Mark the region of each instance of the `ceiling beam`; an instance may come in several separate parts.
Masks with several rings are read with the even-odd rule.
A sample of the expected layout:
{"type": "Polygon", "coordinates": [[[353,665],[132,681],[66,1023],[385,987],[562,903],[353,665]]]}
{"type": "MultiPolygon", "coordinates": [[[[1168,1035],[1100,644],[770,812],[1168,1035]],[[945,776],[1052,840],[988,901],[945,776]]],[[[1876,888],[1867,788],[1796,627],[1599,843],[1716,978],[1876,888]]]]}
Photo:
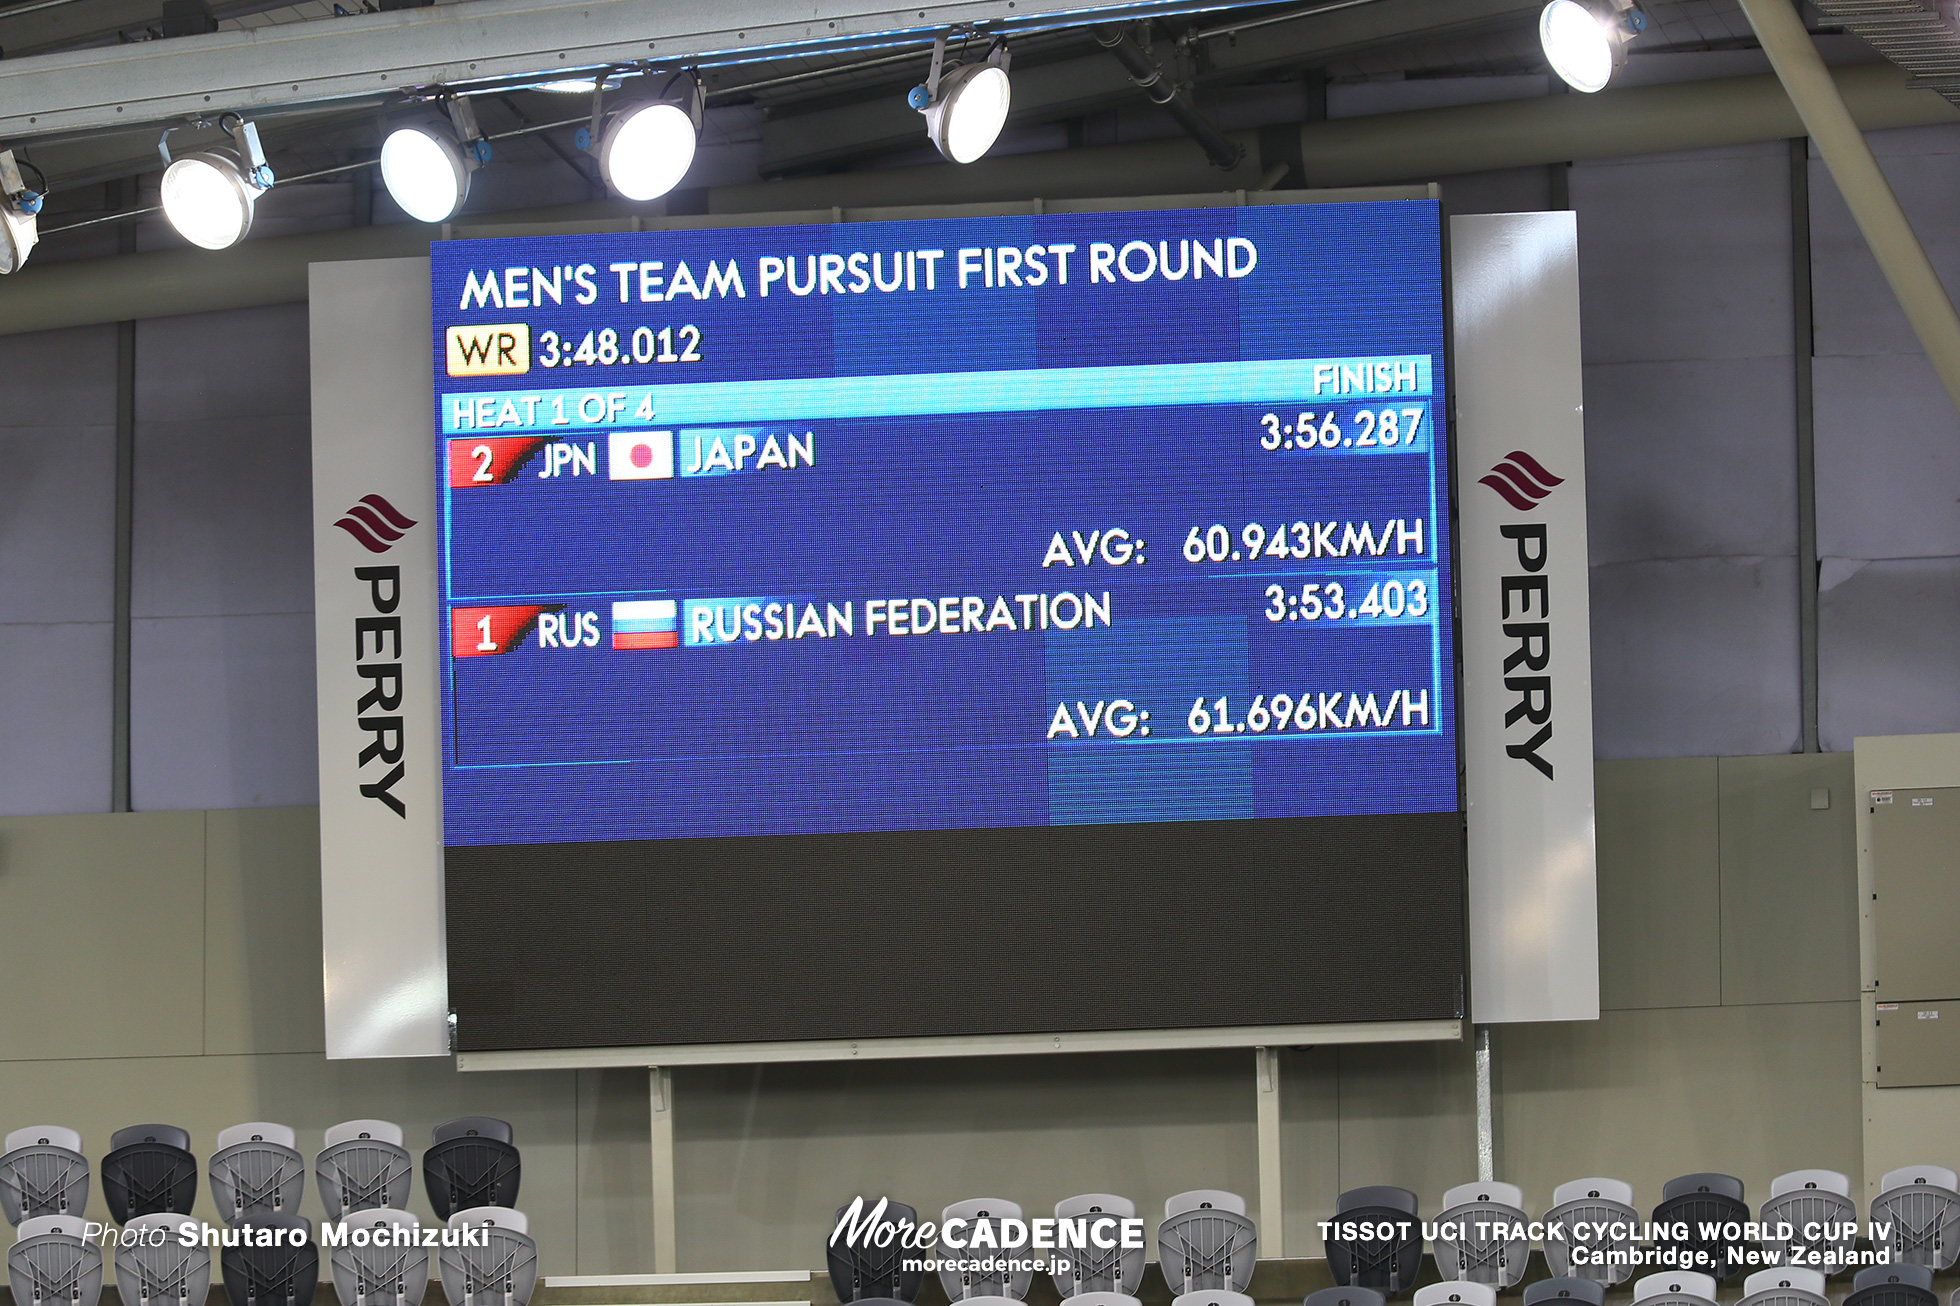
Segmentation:
{"type": "MultiPolygon", "coordinates": [[[[1263,26],[1208,42],[1201,82],[1230,81],[1280,69],[1306,67],[1388,44],[1434,39],[1537,13],[1543,0],[1377,0],[1373,3],[1263,26]]],[[[870,100],[798,114],[782,113],[763,124],[759,167],[768,176],[917,146],[924,138],[921,117],[896,93],[870,100]]],[[[1108,54],[1098,51],[1093,55],[1014,69],[1011,126],[1030,126],[1062,120],[1127,102],[1139,95],[1126,74],[1108,54]]]]}
{"type": "Polygon", "coordinates": [[[821,53],[925,35],[954,24],[983,24],[999,29],[1103,20],[1114,14],[1180,12],[1216,7],[1201,0],[947,0],[924,9],[882,0],[702,0],[468,0],[462,3],[277,25],[0,61],[0,142],[282,105],[373,99],[410,87],[543,75],[639,60],[675,65],[821,53]]]}

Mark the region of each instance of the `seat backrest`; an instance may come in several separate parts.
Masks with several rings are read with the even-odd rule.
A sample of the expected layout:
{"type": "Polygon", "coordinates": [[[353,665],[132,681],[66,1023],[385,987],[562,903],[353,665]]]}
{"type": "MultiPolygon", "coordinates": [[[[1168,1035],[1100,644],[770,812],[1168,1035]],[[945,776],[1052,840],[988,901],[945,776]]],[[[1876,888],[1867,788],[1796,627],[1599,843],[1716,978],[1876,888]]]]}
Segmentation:
{"type": "Polygon", "coordinates": [[[145,1124],[126,1127],[112,1133],[111,1149],[115,1150],[141,1143],[154,1143],[189,1151],[191,1140],[188,1131],[176,1126],[161,1124],[145,1124]]]}
{"type": "Polygon", "coordinates": [[[175,1234],[187,1217],[177,1213],[155,1213],[132,1218],[125,1228],[126,1234],[162,1230],[161,1240],[139,1239],[119,1242],[114,1255],[115,1278],[122,1306],[205,1306],[209,1295],[212,1270],[211,1248],[203,1245],[183,1246],[175,1234]]]}
{"type": "Polygon", "coordinates": [[[0,1211],[9,1223],[18,1226],[23,1220],[49,1214],[82,1216],[85,1212],[91,1185],[89,1162],[77,1147],[66,1146],[68,1139],[79,1145],[80,1136],[74,1131],[43,1128],[9,1134],[7,1151],[0,1155],[0,1211]]]}
{"type": "Polygon", "coordinates": [[[30,1126],[14,1130],[5,1135],[0,1151],[9,1152],[31,1146],[56,1147],[79,1153],[84,1151],[82,1135],[76,1130],[58,1126],[30,1126]]]}
{"type": "Polygon", "coordinates": [[[1121,1219],[1134,1218],[1136,1213],[1135,1202],[1120,1196],[1103,1193],[1088,1193],[1064,1199],[1055,1205],[1054,1212],[1057,1219],[1077,1218],[1081,1216],[1105,1214],[1121,1219]]]}
{"type": "Polygon", "coordinates": [[[1005,1199],[989,1198],[973,1198],[960,1201],[947,1206],[942,1211],[941,1221],[956,1219],[974,1220],[983,1218],[1004,1219],[1022,1219],[1022,1208],[1016,1203],[1005,1199]]]}
{"type": "MultiPolygon", "coordinates": [[[[918,1218],[915,1207],[883,1198],[859,1198],[858,1218],[863,1233],[856,1239],[849,1237],[849,1229],[826,1245],[826,1259],[832,1287],[841,1302],[892,1299],[909,1302],[916,1296],[924,1276],[921,1270],[903,1268],[903,1260],[918,1253],[903,1248],[897,1235],[883,1248],[870,1241],[870,1235],[883,1225],[917,1228],[918,1218]],[[886,1207],[876,1226],[868,1222],[882,1200],[886,1207]]],[[[851,1209],[848,1205],[835,1211],[833,1229],[844,1224],[851,1209]]]]}
{"type": "Polygon", "coordinates": [[[1754,1272],[1744,1279],[1743,1294],[1749,1296],[1761,1292],[1783,1289],[1793,1289],[1825,1296],[1825,1276],[1817,1270],[1800,1267],[1771,1267],[1754,1272]]]}
{"type": "Polygon", "coordinates": [[[1853,1280],[1853,1291],[1896,1284],[1900,1284],[1928,1291],[1932,1290],[1934,1272],[1928,1266],[1906,1263],[1867,1266],[1856,1273],[1853,1280]]]}
{"type": "Polygon", "coordinates": [[[105,1200],[116,1223],[126,1225],[133,1216],[161,1212],[188,1213],[196,1200],[199,1164],[189,1150],[171,1139],[189,1137],[183,1130],[164,1126],[140,1126],[116,1132],[113,1139],[120,1140],[99,1165],[105,1200]]]}
{"type": "Polygon", "coordinates": [[[1161,1223],[1157,1235],[1160,1269],[1172,1293],[1180,1295],[1198,1292],[1245,1292],[1257,1261],[1257,1227],[1241,1210],[1237,1211],[1214,1203],[1185,1207],[1161,1223]]]}
{"type": "Polygon", "coordinates": [[[1557,1206],[1580,1200],[1602,1200],[1614,1202],[1630,1207],[1634,1206],[1634,1191],[1631,1185],[1623,1181],[1602,1177],[1588,1177],[1565,1182],[1554,1188],[1553,1205],[1557,1206]]]}
{"type": "Polygon", "coordinates": [[[1402,1212],[1414,1217],[1418,1210],[1419,1202],[1416,1194],[1409,1190],[1391,1186],[1368,1186],[1343,1191],[1337,1199],[1337,1213],[1366,1208],[1382,1208],[1402,1212]]]}
{"type": "Polygon", "coordinates": [[[1171,1306],[1256,1306],[1252,1297],[1240,1292],[1217,1290],[1187,1292],[1174,1297],[1171,1306]]]}
{"type": "Polygon", "coordinates": [[[1913,1165],[1892,1170],[1883,1175],[1879,1187],[1881,1194],[1895,1189],[1922,1185],[1954,1191],[1960,1190],[1960,1178],[1953,1169],[1932,1165],[1913,1165]]]}
{"type": "Polygon", "coordinates": [[[61,1306],[95,1306],[101,1291],[104,1265],[100,1247],[82,1237],[82,1221],[71,1216],[49,1215],[23,1221],[18,1239],[7,1252],[8,1275],[14,1301],[19,1306],[57,1303],[61,1306]]]}
{"type": "MultiPolygon", "coordinates": [[[[1019,1301],[1025,1298],[1032,1284],[1033,1270],[999,1270],[987,1271],[953,1268],[950,1262],[941,1266],[939,1276],[947,1297],[956,1302],[966,1299],[999,1296],[1019,1301]]],[[[983,1197],[963,1200],[944,1207],[941,1216],[942,1248],[940,1255],[958,1260],[967,1258],[988,1259],[983,1252],[977,1256],[973,1252],[957,1253],[942,1247],[946,1223],[956,1220],[969,1222],[963,1239],[970,1249],[973,1244],[973,1226],[984,1222],[993,1227],[996,1245],[1000,1242],[1000,1223],[1007,1219],[1022,1219],[1022,1209],[1017,1203],[1004,1199],[983,1197]]]]}
{"type": "Polygon", "coordinates": [[[460,1118],[435,1126],[432,1132],[432,1142],[438,1144],[459,1138],[472,1137],[489,1138],[507,1144],[515,1143],[511,1124],[500,1119],[488,1117],[473,1116],[460,1118]]]}
{"type": "Polygon", "coordinates": [[[521,1179],[521,1161],[517,1149],[509,1141],[481,1134],[452,1134],[434,1143],[424,1154],[423,1165],[426,1193],[437,1216],[446,1219],[457,1211],[480,1207],[514,1208],[521,1179]]]}
{"type": "Polygon", "coordinates": [[[41,1236],[63,1236],[81,1239],[84,1235],[85,1224],[83,1220],[75,1216],[59,1214],[49,1214],[24,1220],[17,1230],[16,1241],[41,1236]]]}
{"type": "Polygon", "coordinates": [[[1771,1197],[1779,1197],[1790,1191],[1819,1190],[1842,1196],[1850,1196],[1850,1183],[1848,1177],[1838,1172],[1821,1169],[1796,1170],[1779,1176],[1772,1181],[1771,1197]]]}
{"type": "Polygon", "coordinates": [[[1302,1306],[1386,1306],[1386,1297],[1375,1289],[1357,1286],[1337,1286],[1311,1292],[1303,1300],[1302,1306]]]}
{"type": "Polygon", "coordinates": [[[324,1145],[330,1147],[350,1141],[369,1140],[387,1143],[399,1147],[404,1144],[404,1134],[400,1125],[380,1120],[358,1119],[343,1122],[329,1127],[325,1132],[324,1145]]]}
{"type": "Polygon", "coordinates": [[[1237,1194],[1221,1190],[1201,1190],[1179,1193],[1167,1199],[1165,1209],[1166,1219],[1190,1211],[1204,1209],[1218,1209],[1241,1215],[1247,1214],[1245,1198],[1237,1194]]]}
{"type": "Polygon", "coordinates": [[[482,1208],[457,1212],[450,1219],[450,1228],[474,1227],[482,1237],[481,1245],[444,1246],[439,1253],[440,1275],[448,1306],[527,1306],[537,1283],[537,1247],[520,1212],[504,1208],[482,1208]]]}
{"type": "Polygon", "coordinates": [[[1663,1201],[1699,1193],[1705,1193],[1740,1201],[1744,1200],[1744,1186],[1741,1180],[1729,1175],[1714,1173],[1693,1173],[1668,1181],[1663,1190],[1663,1201]]]}
{"type": "Polygon", "coordinates": [[[1541,1280],[1527,1287],[1523,1294],[1523,1306],[1537,1306],[1541,1303],[1570,1301],[1575,1306],[1603,1306],[1605,1298],[1605,1285],[1597,1280],[1566,1276],[1541,1280]]]}
{"type": "Polygon", "coordinates": [[[353,1213],[344,1222],[347,1240],[330,1251],[330,1272],[341,1306],[419,1306],[430,1280],[430,1251],[419,1243],[420,1220],[410,1212],[382,1207],[353,1213]]]}
{"type": "MultiPolygon", "coordinates": [[[[323,1205],[330,1219],[340,1219],[345,1213],[378,1208],[405,1208],[411,1195],[414,1166],[409,1152],[398,1143],[360,1131],[335,1139],[337,1128],[328,1131],[329,1142],[315,1160],[315,1173],[323,1205]]],[[[354,1126],[382,1122],[356,1121],[354,1126]]]]}
{"type": "Polygon", "coordinates": [[[1643,1301],[1695,1299],[1712,1303],[1716,1300],[1717,1293],[1716,1282],[1712,1276],[1700,1272],[1674,1270],[1648,1275],[1639,1279],[1635,1284],[1633,1300],[1636,1304],[1643,1301]]]}
{"type": "Polygon", "coordinates": [[[1497,1297],[1496,1290],[1487,1284],[1462,1280],[1447,1280],[1417,1288],[1413,1298],[1413,1306],[1496,1306],[1497,1297]]]}
{"type": "Polygon", "coordinates": [[[1140,1306],[1139,1299],[1132,1294],[1110,1291],[1091,1291],[1065,1296],[1062,1300],[1072,1306],[1140,1306]]]}
{"type": "Polygon", "coordinates": [[[257,1209],[283,1213],[298,1210],[303,1193],[306,1169],[302,1155],[290,1145],[264,1138],[256,1132],[269,1126],[249,1125],[237,1128],[255,1132],[241,1137],[235,1128],[220,1134],[221,1141],[229,1134],[234,1140],[214,1154],[210,1162],[211,1194],[222,1218],[235,1225],[247,1211],[257,1209]]]}
{"type": "Polygon", "coordinates": [[[235,1226],[241,1232],[241,1245],[224,1247],[219,1255],[222,1278],[230,1306],[309,1306],[319,1284],[319,1254],[308,1218],[285,1212],[256,1209],[247,1211],[235,1226]]]}
{"type": "Polygon", "coordinates": [[[290,1149],[296,1147],[296,1132],[288,1126],[267,1122],[251,1122],[233,1126],[220,1131],[216,1137],[216,1148],[220,1151],[244,1142],[270,1142],[290,1149]]]}
{"type": "Polygon", "coordinates": [[[1442,1200],[1442,1209],[1447,1210],[1460,1206],[1473,1204],[1503,1206],[1522,1212],[1524,1204],[1523,1191],[1519,1186],[1500,1182],[1475,1182],[1456,1186],[1446,1191],[1442,1200]]]}

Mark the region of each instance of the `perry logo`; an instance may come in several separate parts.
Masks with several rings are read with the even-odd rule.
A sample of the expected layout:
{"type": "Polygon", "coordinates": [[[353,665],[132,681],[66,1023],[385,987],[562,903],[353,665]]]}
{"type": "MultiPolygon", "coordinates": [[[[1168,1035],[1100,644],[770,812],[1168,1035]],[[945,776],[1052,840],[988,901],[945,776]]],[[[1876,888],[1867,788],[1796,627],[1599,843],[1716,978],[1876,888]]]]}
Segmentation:
{"type": "Polygon", "coordinates": [[[1489,473],[1479,479],[1479,483],[1489,487],[1514,508],[1521,511],[1531,511],[1559,485],[1564,479],[1553,475],[1528,453],[1513,450],[1496,464],[1489,473]]]}
{"type": "Polygon", "coordinates": [[[409,519],[380,494],[368,494],[352,505],[334,525],[344,530],[369,552],[379,554],[388,550],[418,523],[409,519]]]}

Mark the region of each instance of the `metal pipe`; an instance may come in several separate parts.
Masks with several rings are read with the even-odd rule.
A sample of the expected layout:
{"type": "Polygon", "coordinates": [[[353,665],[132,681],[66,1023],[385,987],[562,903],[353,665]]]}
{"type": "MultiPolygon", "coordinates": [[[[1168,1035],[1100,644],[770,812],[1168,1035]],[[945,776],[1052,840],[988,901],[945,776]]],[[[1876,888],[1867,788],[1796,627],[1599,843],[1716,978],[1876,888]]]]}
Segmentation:
{"type": "MultiPolygon", "coordinates": [[[[1775,76],[1764,75],[1309,123],[1299,127],[1309,185],[1366,186],[1485,170],[1787,139],[1803,131],[1775,76]]],[[[414,223],[250,240],[221,253],[182,249],[29,266],[0,280],[0,334],[305,300],[308,262],[424,255],[434,232],[414,223]]],[[[1177,196],[1256,188],[1263,174],[1254,155],[1222,175],[1180,139],[989,158],[973,164],[891,168],[708,189],[708,215],[783,213],[784,221],[829,220],[831,209],[1147,195],[1177,196]]],[[[1837,86],[1860,125],[1868,129],[1960,122],[1960,111],[1932,94],[1912,90],[1896,67],[1875,63],[1837,70],[1837,86]]],[[[556,208],[468,216],[458,226],[620,221],[644,210],[609,201],[556,208]]],[[[1241,145],[1257,142],[1251,132],[1229,134],[1241,145]]]]}
{"type": "Polygon", "coordinates": [[[1845,200],[1864,237],[1956,408],[1960,408],[1960,318],[1915,233],[1801,20],[1788,0],[1741,0],[1743,8],[1775,70],[1845,200]]]}
{"type": "Polygon", "coordinates": [[[1093,29],[1098,44],[1112,53],[1130,75],[1132,81],[1168,113],[1203,149],[1214,166],[1225,171],[1236,167],[1245,153],[1244,147],[1227,136],[1198,109],[1189,90],[1169,76],[1150,52],[1137,42],[1123,26],[1106,25],[1093,29]]]}

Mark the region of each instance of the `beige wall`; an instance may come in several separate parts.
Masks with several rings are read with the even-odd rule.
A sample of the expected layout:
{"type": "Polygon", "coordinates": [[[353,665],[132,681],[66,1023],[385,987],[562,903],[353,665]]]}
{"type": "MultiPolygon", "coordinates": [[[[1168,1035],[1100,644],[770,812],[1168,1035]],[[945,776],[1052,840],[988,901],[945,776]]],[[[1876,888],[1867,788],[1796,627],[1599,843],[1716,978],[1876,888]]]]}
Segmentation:
{"type": "MultiPolygon", "coordinates": [[[[360,1115],[396,1119],[419,1141],[438,1120],[473,1112],[512,1119],[525,1160],[522,1201],[539,1235],[547,1274],[650,1271],[646,1076],[634,1071],[459,1075],[446,1060],[329,1064],[321,1053],[316,815],[311,809],[0,819],[0,1129],[55,1122],[82,1129],[97,1156],[114,1128],[148,1118],[185,1125],[205,1150],[218,1128],[253,1118],[292,1123],[310,1154],[327,1124],[360,1115]]],[[[1604,1014],[1598,1023],[1508,1027],[1497,1034],[1501,1170],[1541,1212],[1555,1183],[1591,1172],[1627,1178],[1650,1206],[1665,1178],[1698,1168],[1733,1171],[1758,1195],[1780,1171],[1823,1165],[1861,1177],[1855,866],[1850,758],[1830,755],[1603,763],[1598,774],[1604,1014]],[[1812,788],[1831,790],[1829,811],[1810,810],[1812,788]]],[[[1130,1194],[1148,1214],[1172,1192],[1205,1185],[1256,1195],[1251,1053],[1180,1053],[686,1069],[676,1073],[680,1264],[684,1270],[819,1266],[830,1208],[857,1191],[887,1191],[924,1209],[983,1193],[1042,1209],[1069,1193],[1100,1188],[1130,1194]]],[[[1283,1060],[1288,1248],[1318,1255],[1313,1229],[1344,1187],[1389,1182],[1416,1189],[1430,1213],[1445,1187],[1475,1177],[1472,1071],[1466,1044],[1294,1049],[1283,1060]]]]}

